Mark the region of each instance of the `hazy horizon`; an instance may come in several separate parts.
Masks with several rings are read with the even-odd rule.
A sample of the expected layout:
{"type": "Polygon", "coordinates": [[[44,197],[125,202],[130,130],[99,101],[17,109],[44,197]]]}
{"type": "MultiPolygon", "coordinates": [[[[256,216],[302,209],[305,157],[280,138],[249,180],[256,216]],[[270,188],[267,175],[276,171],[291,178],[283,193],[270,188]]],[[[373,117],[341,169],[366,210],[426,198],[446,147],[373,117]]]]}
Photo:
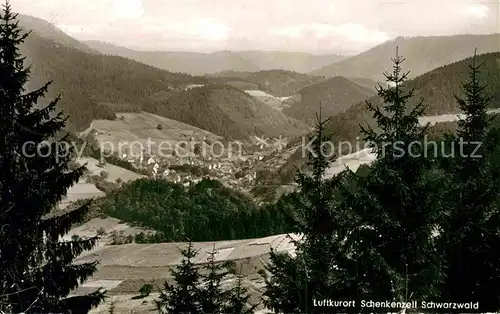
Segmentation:
{"type": "Polygon", "coordinates": [[[421,1],[321,0],[310,0],[302,3],[296,0],[103,0],[96,1],[78,0],[16,0],[11,2],[13,9],[17,12],[41,18],[50,22],[72,37],[83,41],[94,40],[130,49],[148,51],[208,52],[223,51],[272,51],[305,52],[316,54],[335,54],[354,55],[397,37],[436,36],[466,34],[490,34],[500,32],[500,5],[498,1],[462,0],[421,1]]]}

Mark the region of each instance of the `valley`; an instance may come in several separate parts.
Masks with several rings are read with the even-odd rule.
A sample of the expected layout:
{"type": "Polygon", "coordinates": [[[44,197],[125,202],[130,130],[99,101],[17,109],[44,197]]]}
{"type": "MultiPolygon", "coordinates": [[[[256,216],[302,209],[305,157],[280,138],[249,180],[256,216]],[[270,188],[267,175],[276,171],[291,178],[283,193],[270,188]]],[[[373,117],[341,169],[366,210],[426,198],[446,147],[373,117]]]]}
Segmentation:
{"type": "MultiPolygon", "coordinates": [[[[71,297],[82,297],[104,288],[108,297],[88,313],[147,313],[154,311],[165,282],[178,284],[170,270],[185,267],[187,253],[179,250],[193,244],[192,266],[204,273],[212,255],[214,266],[232,262],[233,272],[218,284],[226,290],[240,284],[248,290],[242,306],[257,306],[252,313],[267,313],[271,306],[262,302],[262,296],[287,290],[290,305],[310,284],[299,277],[309,266],[336,274],[352,287],[355,276],[374,297],[392,297],[392,270],[401,273],[399,257],[403,253],[418,275],[423,267],[410,262],[430,253],[428,236],[419,233],[447,224],[438,220],[460,205],[456,200],[469,190],[500,189],[499,171],[500,149],[500,34],[396,37],[355,54],[258,50],[175,51],[133,49],[99,40],[76,39],[44,19],[20,14],[20,27],[34,31],[18,49],[31,67],[30,79],[11,95],[18,107],[0,115],[25,118],[9,132],[27,140],[70,143],[71,153],[62,166],[39,157],[40,170],[29,158],[18,164],[15,156],[4,172],[13,171],[6,182],[18,188],[28,186],[24,194],[11,202],[21,208],[49,208],[41,220],[55,216],[54,228],[39,232],[46,248],[55,243],[76,243],[99,237],[96,245],[74,250],[66,261],[81,265],[98,261],[93,272],[67,289],[71,297]],[[459,134],[458,120],[483,111],[492,121],[478,120],[474,127],[482,126],[487,159],[467,175],[485,177],[486,183],[475,177],[463,185],[452,176],[462,168],[448,165],[439,155],[429,159],[425,167],[404,157],[401,165],[388,159],[379,160],[364,144],[361,127],[370,126],[375,133],[393,139],[413,140],[424,125],[430,127],[422,134],[443,142],[446,134],[459,134]],[[323,146],[328,141],[337,157],[325,160],[308,154],[304,146],[318,133],[321,139],[313,149],[325,154],[323,146]],[[407,79],[396,66],[393,72],[404,77],[396,87],[390,74],[395,50],[409,59],[402,67],[411,71],[407,79]],[[322,245],[304,253],[303,236],[313,237],[327,232],[322,245]],[[280,273],[281,288],[272,290],[262,274],[280,273]],[[383,282],[383,289],[358,276],[358,263],[368,275],[383,282]],[[297,254],[311,254],[312,264],[293,264],[297,254]],[[33,109],[41,108],[61,94],[51,114],[33,109]],[[52,80],[45,94],[18,96],[37,89],[52,80]],[[369,255],[381,245],[392,254],[369,255]],[[374,262],[385,258],[389,272],[374,262]],[[423,104],[420,112],[409,118],[407,113],[423,104]],[[404,208],[413,220],[399,217],[404,208]],[[50,177],[55,168],[62,179],[50,177]],[[482,66],[478,74],[473,70],[476,63],[482,66]],[[351,234],[368,240],[368,246],[351,234]],[[63,192],[50,191],[60,185],[63,192]],[[401,96],[401,90],[410,92],[409,96],[401,96]],[[71,172],[82,174],[72,180],[71,172]],[[273,252],[288,254],[278,258],[273,252]],[[390,201],[402,203],[393,208],[390,201]],[[317,121],[319,113],[325,122],[317,121]]],[[[497,219],[498,197],[483,196],[489,211],[482,219],[497,219]]],[[[339,290],[329,287],[328,291],[352,297],[354,290],[339,290]]],[[[27,233],[23,225],[32,221],[9,223],[27,233]]],[[[21,145],[15,140],[1,145],[15,145],[13,157],[21,145]]],[[[481,207],[470,198],[471,205],[465,211],[481,207]]],[[[413,282],[416,293],[424,296],[418,283],[413,282]]],[[[483,224],[480,233],[495,228],[483,224]]],[[[0,87],[14,88],[0,79],[0,87]]],[[[498,242],[491,231],[491,246],[498,242]]],[[[481,258],[492,252],[483,248],[481,258]]],[[[299,305],[287,309],[299,313],[299,305]]],[[[324,272],[314,280],[324,280],[324,272]]],[[[146,36],[143,29],[136,38],[146,36]]],[[[5,139],[13,137],[5,130],[5,139]]],[[[0,314],[3,305],[0,290],[0,314]]]]}

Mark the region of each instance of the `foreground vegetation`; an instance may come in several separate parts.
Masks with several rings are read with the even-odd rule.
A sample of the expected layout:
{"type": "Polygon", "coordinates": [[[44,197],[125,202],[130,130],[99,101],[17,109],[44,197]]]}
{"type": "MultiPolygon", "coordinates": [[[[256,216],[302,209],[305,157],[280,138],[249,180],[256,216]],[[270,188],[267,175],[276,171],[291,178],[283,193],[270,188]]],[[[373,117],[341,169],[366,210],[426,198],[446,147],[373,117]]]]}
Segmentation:
{"type": "MultiPolygon", "coordinates": [[[[377,127],[361,127],[361,134],[377,154],[378,159],[361,173],[346,171],[330,179],[324,179],[324,173],[333,160],[325,156],[324,143],[331,140],[328,123],[319,117],[311,154],[308,159],[310,174],[297,173],[296,182],[301,190],[283,197],[276,205],[261,208],[256,206],[243,195],[233,192],[215,181],[205,180],[187,189],[164,181],[139,180],[111,193],[101,204],[104,212],[125,220],[142,221],[160,231],[165,240],[210,240],[255,237],[271,233],[294,232],[303,235],[295,244],[295,254],[271,252],[267,271],[262,273],[266,284],[262,304],[277,313],[332,313],[332,308],[314,306],[315,300],[325,299],[354,301],[353,306],[339,306],[334,310],[350,313],[386,313],[395,309],[362,307],[362,300],[405,302],[415,300],[421,306],[430,299],[447,305],[443,308],[409,309],[421,312],[495,312],[500,310],[500,157],[500,129],[494,127],[485,110],[493,100],[483,82],[497,84],[481,74],[480,57],[469,59],[469,74],[463,84],[463,95],[456,98],[456,107],[468,117],[457,123],[456,130],[440,139],[446,149],[430,156],[424,143],[429,130],[419,126],[418,119],[425,110],[425,105],[410,101],[416,95],[404,84],[407,76],[401,69],[402,57],[397,55],[392,73],[386,76],[392,87],[378,89],[382,104],[368,103],[367,110],[377,127]],[[457,303],[469,305],[462,308],[452,307],[457,303]]],[[[8,5],[1,16],[0,34],[0,209],[0,311],[6,313],[86,313],[104,299],[103,291],[74,296],[69,294],[94,273],[98,262],[74,263],[76,257],[94,247],[98,238],[64,240],[63,236],[87,214],[88,203],[67,213],[54,210],[68,189],[83,176],[84,167],[70,168],[71,155],[57,139],[66,124],[62,115],[54,115],[58,98],[41,109],[36,104],[46,94],[49,84],[26,94],[23,88],[29,80],[29,70],[25,68],[17,47],[25,40],[8,5]],[[34,146],[25,147],[27,140],[40,145],[38,155],[34,146]]],[[[246,305],[248,296],[239,279],[234,287],[222,288],[222,282],[229,277],[229,266],[216,263],[215,252],[211,253],[203,272],[192,263],[196,254],[190,242],[180,266],[172,270],[174,284],[166,283],[158,303],[158,310],[169,313],[249,313],[253,308],[246,305]]],[[[151,289],[144,288],[140,296],[147,295],[151,289]]]]}
{"type": "Polygon", "coordinates": [[[220,182],[211,180],[204,180],[189,188],[163,180],[141,179],[125,185],[120,189],[110,193],[100,204],[100,212],[126,222],[135,224],[158,231],[156,235],[141,240],[140,242],[156,242],[185,241],[189,239],[193,241],[216,241],[263,237],[278,234],[285,233],[289,231],[282,213],[276,209],[276,205],[270,205],[263,207],[259,207],[248,197],[223,186],[220,182]]]}
{"type": "Polygon", "coordinates": [[[98,241],[98,237],[65,241],[61,240],[73,224],[81,222],[88,211],[88,204],[84,204],[69,212],[59,212],[55,210],[69,188],[80,179],[85,171],[84,167],[70,168],[71,155],[68,147],[55,140],[54,136],[64,130],[66,119],[56,112],[57,98],[45,106],[39,106],[47,92],[50,83],[44,83],[42,87],[26,93],[24,88],[29,81],[29,68],[24,68],[24,59],[19,52],[19,46],[27,37],[17,26],[15,16],[7,4],[0,16],[0,113],[0,300],[0,313],[86,313],[104,299],[103,291],[71,296],[71,292],[96,271],[97,261],[73,265],[73,260],[83,252],[92,249],[98,241]],[[36,145],[24,145],[31,142],[36,145]]]}

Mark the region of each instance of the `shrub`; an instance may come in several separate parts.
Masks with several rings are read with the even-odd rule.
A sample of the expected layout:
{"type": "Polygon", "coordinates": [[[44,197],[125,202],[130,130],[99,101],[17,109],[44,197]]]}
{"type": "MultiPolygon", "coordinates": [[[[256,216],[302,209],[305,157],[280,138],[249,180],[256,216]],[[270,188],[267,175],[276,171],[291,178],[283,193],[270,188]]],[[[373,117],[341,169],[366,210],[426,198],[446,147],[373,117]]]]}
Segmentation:
{"type": "Polygon", "coordinates": [[[104,227],[99,227],[101,228],[98,228],[96,232],[97,234],[97,235],[101,236],[106,234],[107,233],[104,227]]]}

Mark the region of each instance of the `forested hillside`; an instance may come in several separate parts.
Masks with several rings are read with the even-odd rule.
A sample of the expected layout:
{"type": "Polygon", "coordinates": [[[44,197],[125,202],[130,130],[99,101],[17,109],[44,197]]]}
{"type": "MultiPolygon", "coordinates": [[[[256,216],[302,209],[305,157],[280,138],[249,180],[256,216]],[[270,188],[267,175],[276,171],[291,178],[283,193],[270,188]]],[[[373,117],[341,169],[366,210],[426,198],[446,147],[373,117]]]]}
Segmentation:
{"type": "Polygon", "coordinates": [[[385,80],[382,74],[391,67],[391,60],[387,56],[393,55],[397,46],[399,48],[399,52],[403,54],[407,60],[404,67],[411,70],[411,77],[416,77],[438,67],[467,58],[473,54],[475,47],[480,55],[481,54],[500,51],[500,34],[493,34],[491,35],[466,35],[423,37],[412,37],[408,38],[400,37],[377,46],[360,54],[330,65],[311,73],[315,75],[331,77],[337,76],[356,77],[364,77],[376,80],[385,80]]]}
{"type": "Polygon", "coordinates": [[[382,86],[386,86],[386,83],[382,81],[376,81],[368,78],[358,77],[346,77],[350,80],[362,86],[371,90],[375,93],[376,92],[376,88],[380,83],[382,86]]]}
{"type": "Polygon", "coordinates": [[[168,93],[163,92],[159,95],[154,95],[148,98],[143,105],[145,110],[192,125],[227,138],[246,138],[252,134],[259,134],[269,136],[295,136],[303,134],[309,130],[308,126],[283,114],[242,91],[233,87],[222,85],[206,85],[206,86],[183,91],[168,93]]]}
{"type": "MultiPolygon", "coordinates": [[[[414,89],[414,97],[409,101],[408,106],[409,109],[413,108],[422,98],[426,107],[424,114],[429,115],[434,115],[450,113],[458,113],[459,109],[454,95],[462,95],[461,87],[461,83],[467,79],[468,71],[467,63],[471,62],[470,58],[438,68],[407,82],[403,88],[414,89]]],[[[329,129],[335,138],[341,140],[346,140],[354,142],[359,133],[359,124],[373,124],[373,119],[364,101],[356,104],[344,112],[332,118],[329,129]]],[[[500,107],[500,64],[498,60],[500,59],[500,52],[496,53],[490,53],[477,56],[477,61],[484,64],[479,75],[482,81],[489,85],[486,89],[493,99],[490,103],[491,108],[496,108],[500,107]]],[[[375,106],[382,104],[382,98],[375,96],[367,100],[375,106]]],[[[407,65],[403,62],[403,69],[407,69],[407,65]]]]}
{"type": "Polygon", "coordinates": [[[60,92],[63,97],[59,104],[60,108],[64,109],[65,114],[70,116],[70,130],[81,130],[89,126],[91,120],[100,116],[97,105],[98,102],[113,103],[124,103],[135,104],[139,107],[140,102],[150,95],[176,85],[194,80],[191,76],[172,73],[120,57],[94,54],[89,54],[42,37],[34,31],[29,38],[21,47],[21,51],[27,58],[27,63],[32,65],[31,80],[27,88],[37,88],[46,81],[53,80],[53,85],[49,88],[48,98],[52,98],[60,92]]]}
{"type": "MultiPolygon", "coordinates": [[[[422,97],[427,107],[425,113],[429,115],[435,115],[449,113],[458,113],[459,109],[454,94],[462,96],[461,83],[467,79],[468,68],[467,63],[471,62],[471,58],[466,59],[446,66],[441,67],[407,82],[404,88],[410,89],[414,88],[415,97],[409,100],[408,105],[409,109],[413,108],[422,97]]],[[[332,136],[334,143],[349,141],[354,145],[361,140],[360,125],[374,125],[374,118],[366,106],[366,102],[363,101],[355,104],[344,112],[332,117],[327,127],[327,132],[332,136]]],[[[484,64],[479,74],[483,82],[488,84],[486,89],[493,99],[490,103],[491,108],[500,108],[500,60],[500,53],[491,53],[477,56],[477,61],[484,64]]],[[[279,171],[279,176],[289,180],[296,166],[300,166],[304,164],[300,148],[279,171]]],[[[447,131],[453,131],[456,127],[456,123],[438,123],[429,130],[430,136],[439,137],[447,131]]],[[[377,95],[367,100],[374,105],[379,105],[383,102],[377,95]]],[[[407,69],[404,63],[402,69],[407,69]]]]}
{"type": "Polygon", "coordinates": [[[298,92],[300,100],[294,103],[289,107],[283,109],[283,113],[312,125],[316,124],[316,113],[318,113],[321,106],[322,113],[325,117],[335,115],[344,111],[353,105],[369,98],[375,94],[375,92],[348,79],[343,77],[335,77],[330,79],[304,87],[298,92]]]}
{"type": "Polygon", "coordinates": [[[185,241],[187,237],[193,241],[218,241],[261,237],[288,232],[286,222],[275,206],[258,207],[248,197],[224,187],[220,182],[209,180],[204,180],[189,188],[162,180],[141,179],[128,184],[107,196],[101,203],[101,212],[129,223],[138,224],[158,231],[160,235],[156,236],[156,240],[169,242],[174,241],[185,241]]]}
{"type": "Polygon", "coordinates": [[[218,78],[219,82],[221,82],[232,85],[236,87],[244,86],[244,89],[258,89],[279,97],[286,97],[294,94],[307,85],[324,80],[322,77],[312,76],[295,72],[283,70],[266,70],[268,71],[246,72],[226,71],[209,76],[218,78]],[[243,82],[253,85],[243,85],[243,82]]]}

